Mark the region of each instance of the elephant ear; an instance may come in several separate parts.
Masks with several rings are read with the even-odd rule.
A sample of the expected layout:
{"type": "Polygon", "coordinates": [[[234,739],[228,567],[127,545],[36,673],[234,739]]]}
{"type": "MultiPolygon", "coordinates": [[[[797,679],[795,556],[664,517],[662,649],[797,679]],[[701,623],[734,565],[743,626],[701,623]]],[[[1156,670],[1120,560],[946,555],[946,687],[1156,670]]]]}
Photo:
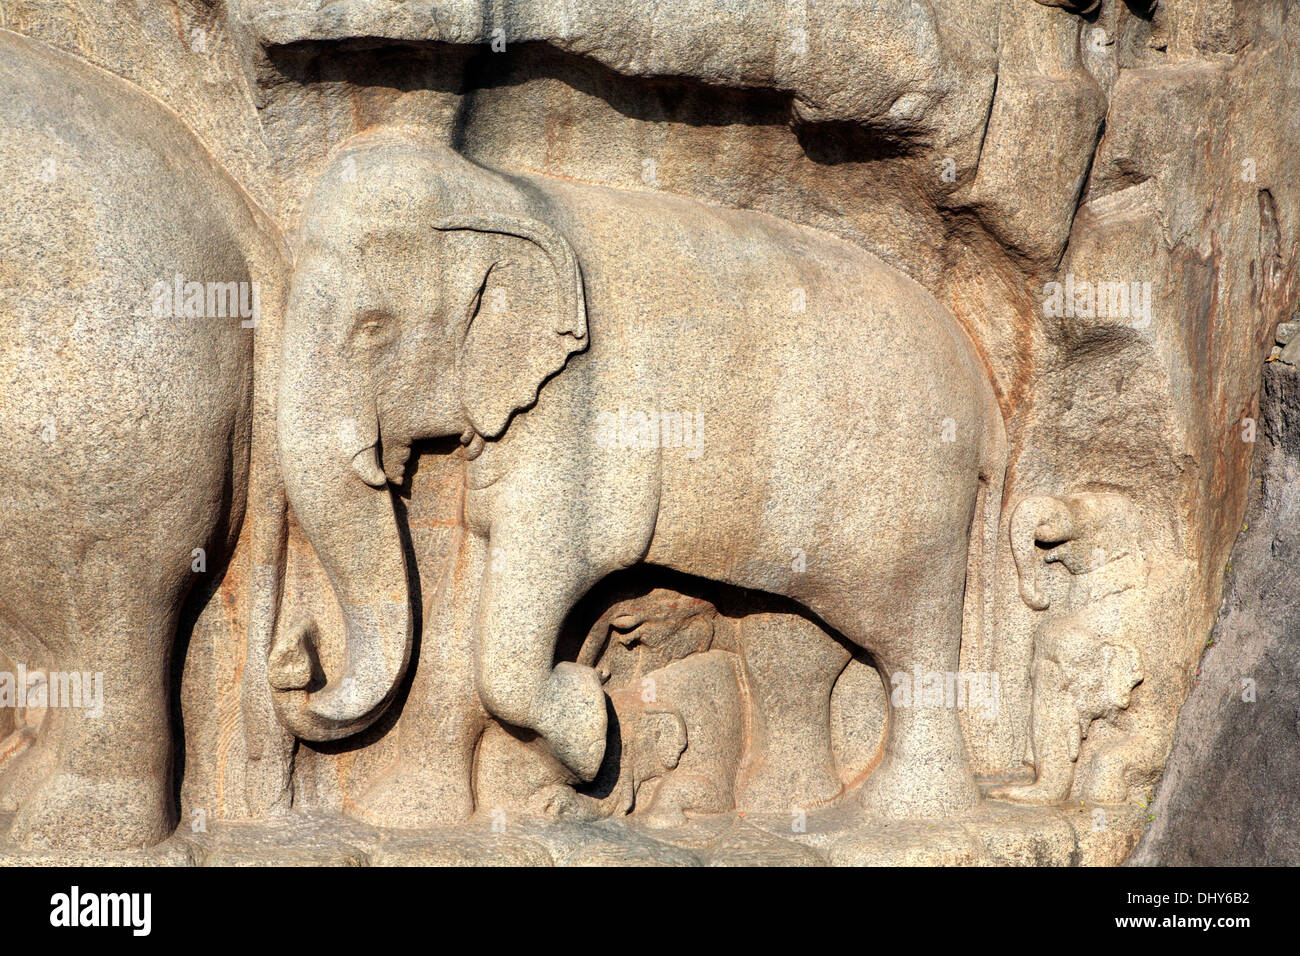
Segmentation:
{"type": "Polygon", "coordinates": [[[543,283],[536,293],[521,282],[510,288],[508,275],[498,284],[493,277],[509,269],[509,263],[494,262],[488,267],[468,308],[471,313],[458,359],[458,377],[461,400],[475,433],[490,440],[500,436],[514,412],[532,407],[543,383],[565,365],[570,355],[586,348],[587,326],[583,282],[577,258],[569,243],[554,229],[536,220],[502,215],[451,218],[434,224],[440,231],[464,231],[508,237],[531,244],[544,255],[556,281],[543,283]]]}

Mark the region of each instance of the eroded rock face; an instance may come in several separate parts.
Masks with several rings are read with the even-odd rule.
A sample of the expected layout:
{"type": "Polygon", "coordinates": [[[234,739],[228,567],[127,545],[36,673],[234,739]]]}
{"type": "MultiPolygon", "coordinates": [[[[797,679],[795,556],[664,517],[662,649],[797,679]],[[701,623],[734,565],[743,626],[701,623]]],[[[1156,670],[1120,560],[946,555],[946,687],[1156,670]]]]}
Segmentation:
{"type": "Polygon", "coordinates": [[[1244,524],[1232,552],[1223,608],[1197,671],[1196,684],[1180,714],[1172,753],[1151,808],[1153,820],[1131,861],[1143,865],[1293,865],[1300,855],[1300,702],[1296,612],[1291,595],[1295,578],[1296,477],[1300,454],[1300,376],[1293,365],[1275,361],[1265,370],[1254,476],[1244,524]]]}
{"type": "MultiPolygon", "coordinates": [[[[18,189],[0,217],[0,433],[11,448],[0,473],[0,799],[10,855],[149,850],[158,863],[320,853],[322,862],[437,860],[539,862],[1119,863],[1153,816],[1139,861],[1227,862],[1233,839],[1274,863],[1296,858],[1263,805],[1293,781],[1292,767],[1249,785],[1243,726],[1260,727],[1273,762],[1286,755],[1282,690],[1246,710],[1222,696],[1286,652],[1251,610],[1246,575],[1273,580],[1287,534],[1238,540],[1233,601],[1195,683],[1261,443],[1269,494],[1251,524],[1286,522],[1286,375],[1269,365],[1276,413],[1258,412],[1259,378],[1279,321],[1296,310],[1298,30],[1287,5],[1209,0],[937,0],[893,3],[692,1],[644,9],[619,2],[260,0],[48,4],[0,1],[3,161],[18,189]],[[1195,783],[1209,766],[1239,792],[1215,839],[1189,837],[1184,821],[1222,800],[1195,783]],[[103,719],[51,696],[75,674],[103,678],[103,719]],[[257,316],[213,309],[244,286],[258,297],[257,316]]],[[[1279,583],[1265,600],[1283,622],[1290,607],[1279,583]]]]}

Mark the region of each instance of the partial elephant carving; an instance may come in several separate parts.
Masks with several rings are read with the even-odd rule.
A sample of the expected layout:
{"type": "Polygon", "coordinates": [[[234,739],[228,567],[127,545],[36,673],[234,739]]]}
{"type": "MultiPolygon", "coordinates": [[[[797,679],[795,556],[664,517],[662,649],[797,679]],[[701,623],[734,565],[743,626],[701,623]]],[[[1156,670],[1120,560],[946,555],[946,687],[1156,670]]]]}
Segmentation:
{"type": "Polygon", "coordinates": [[[794,614],[754,613],[741,619],[738,642],[743,662],[750,736],[738,784],[737,805],[742,811],[787,811],[807,808],[838,798],[843,787],[833,753],[831,727],[831,696],[837,680],[848,664],[852,654],[815,622],[794,614]]]}
{"type": "Polygon", "coordinates": [[[586,630],[576,654],[576,664],[596,669],[609,697],[607,756],[597,777],[577,792],[565,784],[576,782],[571,770],[539,753],[532,740],[488,731],[476,759],[476,790],[479,803],[575,819],[592,819],[636,815],[652,825],[670,825],[684,820],[683,811],[718,812],[733,808],[737,759],[745,743],[738,663],[727,623],[709,600],[666,588],[616,584],[600,595],[605,608],[586,630]],[[661,788],[665,796],[678,792],[679,800],[653,797],[661,788]]]}
{"type": "MultiPolygon", "coordinates": [[[[604,793],[599,815],[633,814],[660,825],[680,824],[684,815],[726,811],[787,813],[791,808],[809,808],[838,798],[845,788],[834,753],[831,697],[851,653],[816,622],[789,609],[777,611],[773,602],[736,601],[736,595],[717,595],[718,604],[664,588],[653,588],[643,595],[619,599],[591,628],[576,661],[597,667],[618,718],[610,733],[610,754],[599,778],[585,791],[604,793]]],[[[883,700],[883,688],[876,673],[868,668],[876,696],[883,700]]],[[[855,691],[844,700],[860,710],[863,694],[855,691]]],[[[852,722],[870,716],[851,712],[840,715],[852,722]]],[[[861,774],[847,767],[850,780],[860,782],[861,774]]],[[[850,755],[859,741],[842,741],[850,755]]]]}
{"type": "Polygon", "coordinates": [[[576,655],[577,665],[594,667],[607,691],[614,718],[609,725],[606,759],[597,778],[578,792],[563,784],[575,782],[571,770],[539,753],[532,740],[511,740],[507,734],[488,732],[478,753],[476,788],[478,803],[577,819],[591,819],[639,814],[651,822],[681,820],[681,812],[648,816],[652,795],[665,777],[678,769],[688,745],[688,719],[695,724],[689,742],[695,748],[682,772],[709,778],[708,797],[690,808],[704,813],[732,809],[736,758],[718,765],[708,755],[744,747],[736,662],[727,639],[727,628],[710,601],[666,588],[615,587],[608,596],[608,605],[586,631],[576,655]],[[725,718],[698,721],[699,705],[724,708],[725,718]],[[712,665],[701,667],[692,659],[708,654],[712,665]],[[720,653],[729,663],[716,664],[720,653]],[[717,684],[717,675],[723,675],[721,692],[717,684]],[[721,638],[715,652],[715,634],[721,638]]]}
{"type": "MultiPolygon", "coordinates": [[[[805,227],[665,195],[622,192],[539,176],[494,172],[406,129],[361,134],[340,146],[306,205],[287,315],[278,407],[279,452],[289,503],[327,571],[348,627],[346,663],[320,686],[309,625],[277,636],[273,682],[277,713],[287,729],[307,740],[338,739],[370,725],[387,706],[408,663],[412,627],[403,550],[388,483],[401,482],[412,442],[458,434],[467,466],[466,524],[487,554],[473,638],[476,691],[494,717],[539,735],[579,782],[593,779],[605,755],[607,701],[592,667],[555,660],[556,639],[571,608],[606,575],[642,563],[792,599],[870,654],[882,669],[957,670],[965,592],[980,602],[991,574],[966,584],[971,529],[991,559],[1006,451],[1000,412],[980,359],[958,323],[924,289],[861,249],[805,227]],[[681,425],[688,415],[701,442],[683,448],[681,425]]],[[[954,711],[913,708],[892,713],[884,755],[863,788],[868,808],[895,816],[962,812],[978,799],[954,711]]]]}
{"type": "Polygon", "coordinates": [[[102,682],[102,715],[80,707],[49,706],[36,742],[2,774],[0,805],[17,809],[8,837],[21,847],[118,849],[150,846],[171,834],[177,819],[171,795],[173,744],[169,667],[182,606],[192,588],[217,579],[240,529],[249,477],[255,325],[276,310],[283,267],[276,228],[172,112],[127,81],[33,40],[0,30],[0,169],[8,194],[0,209],[0,519],[0,633],[11,658],[66,676],[88,675],[102,682]]]}
{"type": "MultiPolygon", "coordinates": [[[[509,758],[505,736],[490,733],[478,759],[479,795],[493,806],[519,808],[584,819],[630,815],[654,826],[680,825],[689,816],[730,811],[768,812],[811,807],[838,797],[844,788],[832,749],[831,693],[850,656],[842,644],[809,619],[796,613],[755,610],[744,614],[734,595],[718,594],[715,602],[665,587],[620,587],[600,595],[611,602],[588,629],[575,658],[578,664],[596,667],[612,706],[605,763],[596,779],[579,792],[558,793],[554,784],[565,779],[566,770],[539,760],[530,743],[516,744],[509,758]],[[504,785],[493,777],[507,777],[515,786],[504,785]]],[[[877,675],[871,670],[876,693],[884,695],[877,675]]],[[[849,721],[865,715],[843,714],[849,721]]],[[[848,697],[860,705],[856,691],[848,697]]]]}
{"type": "Polygon", "coordinates": [[[744,704],[742,699],[738,657],[730,651],[712,650],[692,655],[644,675],[639,681],[610,694],[622,731],[627,781],[634,789],[634,815],[655,827],[686,824],[688,813],[708,814],[731,810],[735,805],[736,777],[745,745],[744,704]]]}
{"type": "Polygon", "coordinates": [[[602,681],[617,687],[637,682],[647,674],[693,654],[710,650],[718,633],[717,610],[713,604],[701,598],[656,586],[643,595],[622,596],[591,628],[576,658],[578,664],[595,668],[602,681]]]}
{"type": "Polygon", "coordinates": [[[1046,624],[1037,637],[1031,674],[1033,689],[1030,736],[1035,777],[1033,783],[996,788],[989,793],[996,798],[1031,804],[1058,804],[1071,795],[1082,740],[1087,737],[1093,720],[1109,720],[1129,705],[1131,690],[1143,680],[1138,652],[1130,644],[1103,640],[1095,633],[1070,621],[1046,624]]]}
{"type": "Polygon", "coordinates": [[[1076,770],[1082,745],[1095,721],[1113,722],[1120,711],[1129,707],[1132,690],[1144,680],[1139,652],[1124,636],[1127,624],[1119,595],[1145,583],[1147,568],[1142,550],[1143,524],[1139,513],[1125,496],[1107,493],[1085,493],[1060,497],[1041,495],[1023,499],[1011,516],[1012,548],[1020,578],[1021,596],[1032,609],[1046,610],[1051,603],[1038,579],[1041,564],[1058,561],[1070,574],[1064,612],[1043,623],[1036,634],[1031,669],[1032,699],[1028,747],[1035,774],[1034,782],[993,788],[988,795],[1015,802],[1051,805],[1073,796],[1099,802],[1113,795],[1096,793],[1076,770]]]}
{"type": "Polygon", "coordinates": [[[1077,584],[1083,593],[1071,596],[1071,605],[1140,584],[1145,580],[1145,561],[1139,548],[1144,533],[1141,518],[1127,497],[1109,493],[1084,493],[1062,497],[1038,495],[1023,499],[1012,512],[1010,531],[1012,552],[1018,575],[1021,598],[1034,610],[1046,610],[1050,602],[1039,581],[1041,566],[1057,562],[1071,574],[1072,585],[1077,584]],[[1095,578],[1079,577],[1104,569],[1105,573],[1095,578]]]}

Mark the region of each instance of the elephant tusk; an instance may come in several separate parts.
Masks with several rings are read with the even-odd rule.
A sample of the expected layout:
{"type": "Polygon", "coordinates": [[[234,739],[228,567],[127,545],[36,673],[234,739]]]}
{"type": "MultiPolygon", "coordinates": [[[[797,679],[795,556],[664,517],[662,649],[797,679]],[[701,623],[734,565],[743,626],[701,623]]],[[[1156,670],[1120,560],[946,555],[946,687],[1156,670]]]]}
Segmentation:
{"type": "Polygon", "coordinates": [[[385,487],[389,479],[378,463],[375,445],[372,445],[356,453],[351,462],[351,468],[367,485],[377,488],[385,487]]]}

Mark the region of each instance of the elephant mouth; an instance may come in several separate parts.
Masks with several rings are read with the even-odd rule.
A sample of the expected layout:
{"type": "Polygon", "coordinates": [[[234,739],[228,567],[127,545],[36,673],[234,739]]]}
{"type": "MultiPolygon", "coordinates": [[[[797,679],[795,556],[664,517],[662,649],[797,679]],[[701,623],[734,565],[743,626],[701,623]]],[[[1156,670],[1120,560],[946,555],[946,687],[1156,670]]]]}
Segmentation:
{"type": "Polygon", "coordinates": [[[406,472],[406,468],[411,452],[410,442],[391,440],[383,443],[380,450],[384,473],[393,485],[399,486],[403,483],[406,472]]]}

